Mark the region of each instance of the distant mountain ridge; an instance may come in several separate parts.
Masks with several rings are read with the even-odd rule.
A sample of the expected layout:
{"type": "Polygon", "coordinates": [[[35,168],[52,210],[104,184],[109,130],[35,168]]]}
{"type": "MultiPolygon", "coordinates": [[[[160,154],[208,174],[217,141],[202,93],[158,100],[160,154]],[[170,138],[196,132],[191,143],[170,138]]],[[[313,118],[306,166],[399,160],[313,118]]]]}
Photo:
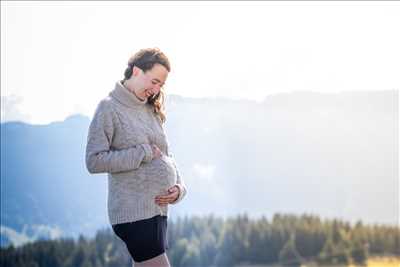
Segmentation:
{"type": "MultiPolygon", "coordinates": [[[[366,222],[397,223],[398,217],[398,146],[398,89],[390,91],[346,92],[331,94],[300,92],[272,95],[260,103],[254,101],[204,98],[200,99],[186,98],[172,95],[168,97],[166,128],[171,147],[189,190],[186,200],[171,209],[171,216],[215,213],[224,216],[246,211],[252,216],[271,215],[276,212],[315,213],[324,217],[338,217],[353,221],[360,219],[366,222]]],[[[106,212],[107,182],[105,175],[90,175],[85,169],[84,156],[89,118],[81,115],[73,115],[64,120],[46,125],[34,125],[18,122],[1,123],[1,246],[9,243],[20,244],[32,239],[57,237],[61,235],[94,234],[98,228],[109,225],[106,212]]]]}

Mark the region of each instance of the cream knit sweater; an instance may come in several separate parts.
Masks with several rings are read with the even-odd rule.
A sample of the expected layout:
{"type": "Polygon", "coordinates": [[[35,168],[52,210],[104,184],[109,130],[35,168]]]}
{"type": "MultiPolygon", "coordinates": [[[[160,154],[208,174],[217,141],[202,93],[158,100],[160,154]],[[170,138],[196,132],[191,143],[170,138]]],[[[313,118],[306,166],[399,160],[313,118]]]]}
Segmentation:
{"type": "Polygon", "coordinates": [[[158,215],[168,215],[168,206],[161,207],[155,203],[155,197],[160,194],[167,193],[167,189],[176,184],[180,190],[179,198],[172,204],[178,203],[185,196],[187,191],[184,182],[177,169],[174,159],[168,150],[168,144],[165,132],[161,122],[152,110],[151,106],[147,104],[146,100],[142,101],[124,87],[121,83],[117,82],[114,88],[107,97],[99,103],[89,127],[86,150],[86,167],[90,173],[108,173],[108,216],[111,224],[116,224],[146,219],[158,215]],[[153,158],[151,144],[155,144],[162,152],[162,158],[153,158]]]}

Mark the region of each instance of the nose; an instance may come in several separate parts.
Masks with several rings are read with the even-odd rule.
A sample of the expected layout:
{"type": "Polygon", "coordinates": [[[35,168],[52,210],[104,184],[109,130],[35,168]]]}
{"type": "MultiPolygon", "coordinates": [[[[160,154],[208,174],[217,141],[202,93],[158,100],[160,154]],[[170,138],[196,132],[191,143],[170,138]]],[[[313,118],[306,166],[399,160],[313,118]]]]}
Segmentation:
{"type": "Polygon", "coordinates": [[[160,91],[161,87],[161,86],[157,84],[158,85],[154,85],[153,88],[153,92],[156,94],[160,91]]]}

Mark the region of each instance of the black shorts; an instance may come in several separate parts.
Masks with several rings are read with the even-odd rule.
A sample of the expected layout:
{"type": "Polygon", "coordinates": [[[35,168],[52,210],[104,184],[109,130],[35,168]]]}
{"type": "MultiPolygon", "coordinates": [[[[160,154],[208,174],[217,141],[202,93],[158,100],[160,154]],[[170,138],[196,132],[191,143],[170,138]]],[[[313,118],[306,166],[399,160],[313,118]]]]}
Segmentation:
{"type": "Polygon", "coordinates": [[[151,218],[137,221],[113,225],[112,226],[114,233],[125,243],[130,254],[134,261],[137,262],[145,261],[160,255],[168,249],[167,232],[167,216],[158,215],[151,218]]]}

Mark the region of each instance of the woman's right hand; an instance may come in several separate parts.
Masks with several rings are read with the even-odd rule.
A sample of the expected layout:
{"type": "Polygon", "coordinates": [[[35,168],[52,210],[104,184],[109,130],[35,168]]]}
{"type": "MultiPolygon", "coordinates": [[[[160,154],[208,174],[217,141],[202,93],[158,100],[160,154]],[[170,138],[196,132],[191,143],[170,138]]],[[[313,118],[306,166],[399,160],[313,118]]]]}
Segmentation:
{"type": "Polygon", "coordinates": [[[153,159],[158,158],[160,158],[162,156],[162,152],[161,151],[155,144],[151,144],[153,155],[153,159]]]}

